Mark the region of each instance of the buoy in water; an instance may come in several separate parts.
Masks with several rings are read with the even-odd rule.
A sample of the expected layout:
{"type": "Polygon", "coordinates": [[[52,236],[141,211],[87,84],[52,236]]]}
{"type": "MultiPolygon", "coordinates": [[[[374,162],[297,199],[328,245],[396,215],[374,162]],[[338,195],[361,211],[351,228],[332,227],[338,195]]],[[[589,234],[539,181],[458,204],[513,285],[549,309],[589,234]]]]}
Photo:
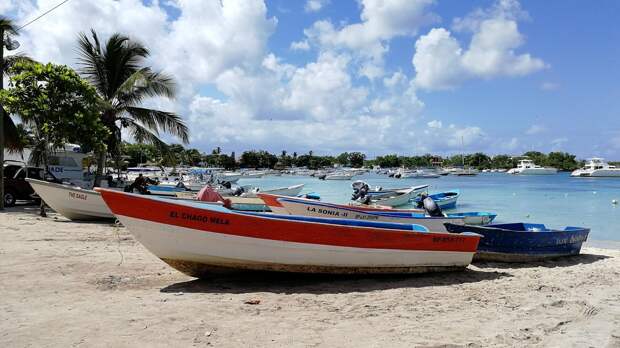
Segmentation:
{"type": "Polygon", "coordinates": [[[615,199],[613,199],[611,203],[614,205],[617,205],[618,203],[619,202],[615,199]]]}

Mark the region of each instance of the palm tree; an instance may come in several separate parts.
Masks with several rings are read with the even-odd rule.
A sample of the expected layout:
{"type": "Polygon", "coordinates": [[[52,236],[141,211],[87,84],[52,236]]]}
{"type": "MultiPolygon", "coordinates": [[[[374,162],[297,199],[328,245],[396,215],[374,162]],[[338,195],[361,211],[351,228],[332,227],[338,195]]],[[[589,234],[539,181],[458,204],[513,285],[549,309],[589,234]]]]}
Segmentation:
{"type": "MultiPolygon", "coordinates": [[[[80,72],[94,87],[103,101],[101,119],[112,133],[107,142],[108,152],[116,156],[120,155],[121,128],[126,128],[137,142],[151,143],[165,149],[166,145],[159,137],[160,130],[178,137],[183,143],[188,144],[189,132],[187,127],[180,116],[175,113],[140,107],[145,98],[154,97],[166,97],[171,99],[175,98],[175,84],[172,78],[143,65],[145,60],[151,54],[145,46],[121,34],[113,34],[102,47],[95,30],[91,30],[92,39],[82,32],[78,40],[80,72]]],[[[96,185],[98,185],[107,154],[104,152],[98,156],[96,185]]]]}
{"type": "MultiPolygon", "coordinates": [[[[7,112],[2,112],[2,116],[4,141],[4,146],[10,151],[22,152],[20,151],[24,150],[20,148],[20,135],[17,127],[10,116],[7,112]]],[[[0,32],[4,33],[0,43],[5,47],[9,48],[15,45],[11,37],[19,35],[17,25],[10,19],[0,15],[0,32]]],[[[33,60],[20,52],[9,56],[3,56],[0,62],[0,66],[3,73],[1,77],[8,76],[10,68],[18,62],[29,61],[33,60]]]]}

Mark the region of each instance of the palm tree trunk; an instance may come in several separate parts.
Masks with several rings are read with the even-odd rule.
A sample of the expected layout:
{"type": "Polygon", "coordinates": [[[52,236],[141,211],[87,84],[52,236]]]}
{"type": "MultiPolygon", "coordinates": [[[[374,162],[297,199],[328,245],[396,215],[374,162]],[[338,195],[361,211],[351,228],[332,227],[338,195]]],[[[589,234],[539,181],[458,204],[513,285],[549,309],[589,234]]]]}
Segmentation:
{"type": "Polygon", "coordinates": [[[94,187],[99,187],[101,183],[101,181],[103,177],[103,172],[106,161],[106,151],[104,150],[99,153],[97,159],[97,170],[96,168],[94,187]]]}

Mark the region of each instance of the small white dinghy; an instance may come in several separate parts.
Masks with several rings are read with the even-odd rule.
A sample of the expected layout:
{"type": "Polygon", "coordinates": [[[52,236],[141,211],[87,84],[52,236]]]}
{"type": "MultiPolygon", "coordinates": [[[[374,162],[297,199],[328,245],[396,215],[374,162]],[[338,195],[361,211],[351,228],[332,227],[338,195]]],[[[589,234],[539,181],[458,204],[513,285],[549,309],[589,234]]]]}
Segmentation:
{"type": "Polygon", "coordinates": [[[105,203],[98,192],[73,186],[48,182],[34,179],[27,178],[27,180],[35,191],[43,200],[47,204],[58,213],[71,220],[91,220],[114,219],[115,217],[105,203]]]}
{"type": "MultiPolygon", "coordinates": [[[[384,195],[376,195],[370,196],[371,200],[371,205],[378,205],[392,207],[396,207],[406,205],[423,190],[429,185],[421,185],[423,186],[412,187],[404,189],[396,190],[388,193],[384,195]]],[[[360,204],[357,202],[353,204],[360,204]]]]}
{"type": "Polygon", "coordinates": [[[303,190],[304,184],[300,184],[287,187],[272,189],[265,190],[261,190],[257,188],[249,192],[242,194],[242,197],[257,197],[257,193],[264,193],[282,196],[291,196],[291,197],[299,195],[302,190],[303,190]]]}

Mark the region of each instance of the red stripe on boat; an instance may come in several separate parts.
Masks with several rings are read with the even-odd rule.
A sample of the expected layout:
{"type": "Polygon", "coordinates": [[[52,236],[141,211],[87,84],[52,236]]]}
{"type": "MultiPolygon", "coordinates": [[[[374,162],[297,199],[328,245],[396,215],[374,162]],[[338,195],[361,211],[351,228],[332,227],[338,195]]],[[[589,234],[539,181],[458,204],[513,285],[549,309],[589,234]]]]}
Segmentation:
{"type": "Polygon", "coordinates": [[[284,220],[265,217],[215,211],[182,205],[116,191],[97,189],[114,214],[202,231],[238,236],[290,242],[360,248],[414,250],[472,252],[476,251],[480,236],[468,236],[446,233],[434,233],[345,226],[329,224],[284,220]]]}

